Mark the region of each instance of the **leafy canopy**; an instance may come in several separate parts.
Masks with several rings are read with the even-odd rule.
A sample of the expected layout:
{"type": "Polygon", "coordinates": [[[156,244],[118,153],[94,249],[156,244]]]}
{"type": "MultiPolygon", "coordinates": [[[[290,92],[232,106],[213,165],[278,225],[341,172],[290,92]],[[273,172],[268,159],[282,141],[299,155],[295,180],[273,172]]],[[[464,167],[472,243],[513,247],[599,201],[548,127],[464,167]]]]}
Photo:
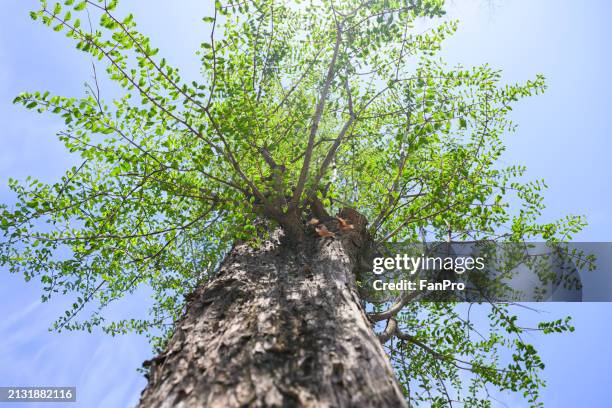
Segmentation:
{"type": "MultiPolygon", "coordinates": [[[[133,15],[118,16],[116,0],[67,0],[62,4],[43,1],[31,17],[75,40],[77,48],[92,57],[123,90],[121,97],[102,101],[97,77],[87,87],[84,97],[67,97],[38,92],[20,94],[14,101],[29,109],[61,115],[67,125],[58,135],[68,150],[83,160],[56,183],[9,181],[18,199],[14,208],[1,207],[0,263],[44,285],[43,301],[58,293],[74,297],[74,306],[54,323],[54,329],[91,329],[97,326],[112,334],[134,331],[149,334],[159,348],[184,307],[184,296],[209,278],[233,241],[253,236],[255,220],[264,217],[282,226],[299,240],[310,203],[317,200],[331,213],[347,205],[367,215],[372,235],[377,241],[415,241],[425,233],[432,238],[521,240],[539,238],[546,240],[567,239],[584,224],[579,216],[544,224],[536,222],[543,207],[541,192],[544,182],[520,182],[525,169],[519,166],[502,167],[496,162],[504,150],[501,138],[515,129],[508,116],[515,101],[545,90],[542,75],[523,84],[502,85],[500,72],[487,65],[472,68],[448,67],[437,55],[443,41],[457,29],[457,22],[444,22],[423,32],[415,27],[422,21],[444,15],[442,0],[341,0],[283,1],[279,0],[215,1],[213,14],[202,19],[209,33],[198,51],[202,68],[200,81],[185,84],[179,73],[137,29],[133,15]],[[149,318],[108,322],[101,313],[106,306],[141,287],[151,288],[153,303],[149,318]],[[89,28],[88,16],[98,24],[89,28]]],[[[536,374],[544,367],[533,347],[521,341],[522,331],[506,305],[482,305],[489,308],[489,328],[473,339],[474,325],[456,305],[407,303],[393,313],[382,312],[386,304],[372,306],[389,325],[397,325],[387,346],[411,404],[445,405],[453,399],[471,405],[487,405],[486,384],[495,384],[499,389],[522,390],[532,404],[537,405],[537,389],[544,383],[536,374]]],[[[571,329],[566,320],[540,325],[539,330],[547,332],[571,329]]]]}

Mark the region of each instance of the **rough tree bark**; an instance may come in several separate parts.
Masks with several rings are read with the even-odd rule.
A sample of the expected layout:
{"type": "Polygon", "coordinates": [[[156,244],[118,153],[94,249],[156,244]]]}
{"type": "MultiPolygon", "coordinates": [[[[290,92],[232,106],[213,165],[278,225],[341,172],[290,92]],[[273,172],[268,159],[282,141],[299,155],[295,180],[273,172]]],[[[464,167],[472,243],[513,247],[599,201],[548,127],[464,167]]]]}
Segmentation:
{"type": "MultiPolygon", "coordinates": [[[[279,235],[255,249],[247,243],[236,245],[224,261],[217,275],[191,296],[184,316],[179,322],[165,352],[150,361],[149,382],[141,396],[139,407],[405,407],[404,398],[382,346],[373,332],[357,295],[354,272],[364,240],[359,220],[353,219],[358,228],[350,233],[339,233],[337,238],[312,238],[300,245],[287,245],[280,242],[279,235]]],[[[326,224],[337,230],[337,224],[328,219],[326,224]]]]}

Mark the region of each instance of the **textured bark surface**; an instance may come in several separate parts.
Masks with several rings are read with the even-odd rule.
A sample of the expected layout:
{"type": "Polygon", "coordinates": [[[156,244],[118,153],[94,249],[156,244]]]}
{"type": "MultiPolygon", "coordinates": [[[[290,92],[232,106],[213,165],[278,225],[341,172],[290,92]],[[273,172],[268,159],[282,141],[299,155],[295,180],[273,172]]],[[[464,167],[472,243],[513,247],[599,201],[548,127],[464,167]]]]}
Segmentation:
{"type": "Polygon", "coordinates": [[[142,393],[139,407],[403,407],[405,402],[383,349],[372,331],[356,294],[353,271],[360,245],[358,240],[346,233],[335,239],[313,238],[299,248],[282,245],[275,239],[256,249],[246,244],[237,245],[225,260],[217,276],[194,293],[166,351],[151,363],[148,386],[142,393]]]}

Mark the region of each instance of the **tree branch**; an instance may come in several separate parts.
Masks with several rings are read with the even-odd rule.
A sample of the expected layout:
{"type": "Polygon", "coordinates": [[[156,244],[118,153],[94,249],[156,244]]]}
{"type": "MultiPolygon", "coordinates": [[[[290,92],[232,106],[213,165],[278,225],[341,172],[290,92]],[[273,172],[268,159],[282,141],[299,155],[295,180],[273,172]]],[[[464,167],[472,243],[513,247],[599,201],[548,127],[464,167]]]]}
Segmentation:
{"type": "Polygon", "coordinates": [[[290,208],[295,208],[298,204],[301,196],[304,189],[312,158],[312,154],[314,149],[314,142],[322,116],[329,90],[335,74],[335,67],[342,39],[342,23],[336,23],[336,37],[333,54],[328,69],[325,82],[316,107],[309,136],[307,148],[304,157],[303,163],[297,185],[293,196],[290,203],[290,208]]]}

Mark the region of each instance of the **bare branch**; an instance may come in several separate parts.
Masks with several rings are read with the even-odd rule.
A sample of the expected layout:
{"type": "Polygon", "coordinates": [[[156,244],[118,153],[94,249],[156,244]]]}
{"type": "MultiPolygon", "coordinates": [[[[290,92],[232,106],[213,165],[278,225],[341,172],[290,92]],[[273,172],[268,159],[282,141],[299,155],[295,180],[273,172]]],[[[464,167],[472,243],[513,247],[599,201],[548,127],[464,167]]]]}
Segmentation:
{"type": "Polygon", "coordinates": [[[334,49],[327,73],[325,82],[316,107],[309,136],[307,148],[305,152],[304,159],[297,185],[294,194],[290,203],[290,207],[296,207],[300,199],[302,193],[304,189],[312,158],[312,154],[314,149],[314,142],[322,116],[329,90],[335,74],[335,67],[342,39],[342,24],[337,22],[336,29],[336,37],[334,49]]]}

